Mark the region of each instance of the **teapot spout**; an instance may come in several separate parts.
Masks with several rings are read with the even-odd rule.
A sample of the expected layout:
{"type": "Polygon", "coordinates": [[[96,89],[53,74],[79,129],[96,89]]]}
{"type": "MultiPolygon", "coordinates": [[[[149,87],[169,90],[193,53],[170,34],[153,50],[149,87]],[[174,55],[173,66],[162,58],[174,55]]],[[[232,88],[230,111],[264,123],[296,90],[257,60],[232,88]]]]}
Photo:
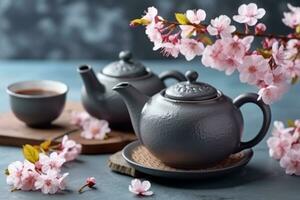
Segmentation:
{"type": "Polygon", "coordinates": [[[101,84],[96,76],[96,75],[92,68],[88,65],[83,65],[77,68],[79,69],[77,70],[81,76],[82,79],[87,93],[90,96],[98,96],[103,94],[104,92],[105,94],[105,89],[104,85],[101,84]]]}
{"type": "Polygon", "coordinates": [[[142,143],[142,141],[140,135],[140,128],[139,130],[141,114],[143,108],[145,104],[149,99],[149,97],[145,95],[128,83],[124,82],[116,85],[113,89],[114,90],[120,94],[124,101],[126,105],[129,112],[132,124],[135,132],[137,136],[141,143],[142,143]]]}

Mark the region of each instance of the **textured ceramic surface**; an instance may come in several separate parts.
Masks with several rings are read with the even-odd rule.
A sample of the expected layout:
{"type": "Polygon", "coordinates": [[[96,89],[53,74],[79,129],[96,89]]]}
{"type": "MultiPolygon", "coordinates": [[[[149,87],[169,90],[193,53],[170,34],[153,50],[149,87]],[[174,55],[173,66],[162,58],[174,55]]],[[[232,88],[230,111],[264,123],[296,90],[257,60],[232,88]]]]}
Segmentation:
{"type": "Polygon", "coordinates": [[[59,82],[53,81],[25,81],[12,84],[7,87],[7,92],[10,97],[10,105],[12,110],[14,114],[17,118],[25,123],[30,126],[38,127],[47,126],[53,121],[62,113],[66,100],[66,95],[68,91],[68,87],[64,84],[59,82]],[[37,89],[35,88],[41,89],[48,90],[56,92],[56,94],[49,96],[36,96],[19,94],[15,92],[19,90],[33,89],[37,89]]]}
{"type": "Polygon", "coordinates": [[[177,71],[167,71],[160,74],[159,76],[151,72],[150,69],[146,69],[143,65],[138,62],[133,60],[129,52],[120,52],[120,61],[113,62],[107,66],[99,73],[95,74],[91,67],[86,65],[78,67],[78,71],[82,78],[84,85],[82,92],[82,102],[87,112],[96,118],[108,120],[112,126],[116,128],[121,127],[131,127],[131,121],[127,109],[122,99],[119,94],[111,89],[120,82],[127,82],[131,84],[148,95],[151,96],[165,88],[164,80],[171,78],[181,81],[185,80],[184,75],[177,71]]]}
{"type": "Polygon", "coordinates": [[[198,101],[192,100],[175,100],[167,97],[164,90],[152,97],[148,97],[133,86],[127,83],[122,83],[113,88],[124,98],[128,108],[134,129],[141,143],[153,153],[153,154],[167,165],[173,167],[186,169],[199,168],[199,166],[210,166],[226,158],[231,154],[254,146],[261,141],[267,132],[271,121],[271,114],[270,107],[261,101],[257,101],[258,95],[253,93],[244,94],[237,97],[234,101],[219,91],[217,96],[213,98],[198,101]],[[263,124],[259,132],[253,139],[248,142],[241,142],[243,130],[243,118],[239,108],[246,103],[254,103],[260,108],[263,114],[263,124]]]}
{"type": "Polygon", "coordinates": [[[133,150],[137,148],[137,147],[141,145],[140,142],[136,141],[127,145],[123,150],[122,154],[124,158],[132,167],[141,172],[154,176],[166,178],[183,179],[203,179],[214,178],[226,175],[231,173],[242,168],[244,166],[250,161],[253,155],[253,153],[252,149],[249,149],[243,150],[244,156],[240,161],[229,166],[223,168],[213,169],[191,170],[181,170],[171,171],[161,170],[144,166],[139,163],[136,162],[132,157],[133,150]]]}

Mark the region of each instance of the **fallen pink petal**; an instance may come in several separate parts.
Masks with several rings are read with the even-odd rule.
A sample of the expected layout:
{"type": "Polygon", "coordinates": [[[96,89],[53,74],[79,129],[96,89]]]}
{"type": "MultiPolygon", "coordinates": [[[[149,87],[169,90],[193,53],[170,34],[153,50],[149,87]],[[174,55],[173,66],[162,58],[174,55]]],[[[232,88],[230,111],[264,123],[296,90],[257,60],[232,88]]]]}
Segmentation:
{"type": "Polygon", "coordinates": [[[150,196],[154,194],[150,189],[151,188],[151,184],[148,180],[142,181],[138,179],[134,179],[130,182],[132,183],[129,186],[129,191],[135,194],[136,195],[146,196],[150,196]]]}

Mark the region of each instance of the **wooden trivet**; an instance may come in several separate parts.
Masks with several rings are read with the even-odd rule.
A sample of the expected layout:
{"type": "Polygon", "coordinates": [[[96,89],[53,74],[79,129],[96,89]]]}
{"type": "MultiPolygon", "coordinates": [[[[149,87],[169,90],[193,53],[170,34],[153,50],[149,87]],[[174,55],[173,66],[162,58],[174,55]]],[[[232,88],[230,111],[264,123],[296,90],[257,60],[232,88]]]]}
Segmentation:
{"type": "MultiPolygon", "coordinates": [[[[179,170],[168,166],[163,163],[158,159],[150,152],[143,146],[138,146],[137,148],[133,150],[132,157],[133,160],[138,163],[146,167],[160,170],[171,171],[175,171],[179,170]]],[[[238,153],[234,154],[233,154],[229,156],[229,157],[222,161],[218,164],[212,167],[201,168],[196,170],[201,170],[218,169],[225,168],[233,165],[243,159],[244,155],[243,151],[238,153]]]]}
{"type": "MultiPolygon", "coordinates": [[[[133,150],[133,152],[132,157],[134,161],[146,167],[162,170],[169,171],[175,171],[179,170],[168,166],[167,166],[158,159],[143,146],[138,146],[137,148],[133,150]]],[[[145,174],[136,170],[128,164],[122,155],[122,151],[119,151],[109,157],[108,165],[111,170],[122,174],[127,175],[134,177],[141,177],[145,174]]],[[[222,161],[218,164],[212,167],[199,169],[199,170],[203,170],[216,169],[225,168],[231,166],[240,161],[244,158],[244,153],[242,152],[238,152],[240,153],[233,154],[231,155],[226,159],[222,161]]]]}
{"type": "MultiPolygon", "coordinates": [[[[52,126],[48,128],[43,129],[31,128],[27,126],[22,122],[17,119],[12,113],[6,113],[0,114],[0,145],[21,146],[25,144],[33,144],[31,145],[39,144],[44,141],[48,139],[52,140],[53,139],[63,135],[69,131],[77,128],[71,125],[70,124],[70,111],[82,111],[83,109],[80,103],[74,103],[68,102],[63,113],[61,115],[56,121],[54,121],[52,126]]],[[[124,132],[112,130],[112,132],[108,134],[108,138],[102,141],[98,140],[88,140],[80,137],[80,131],[77,131],[69,135],[69,137],[82,145],[82,153],[85,154],[113,153],[121,150],[124,146],[133,141],[136,140],[136,136],[130,132],[124,132]]]]}
{"type": "Polygon", "coordinates": [[[139,172],[130,166],[123,157],[122,155],[122,151],[120,151],[110,156],[108,161],[108,165],[109,167],[112,171],[127,175],[134,177],[140,177],[142,173],[140,172],[139,172]]]}

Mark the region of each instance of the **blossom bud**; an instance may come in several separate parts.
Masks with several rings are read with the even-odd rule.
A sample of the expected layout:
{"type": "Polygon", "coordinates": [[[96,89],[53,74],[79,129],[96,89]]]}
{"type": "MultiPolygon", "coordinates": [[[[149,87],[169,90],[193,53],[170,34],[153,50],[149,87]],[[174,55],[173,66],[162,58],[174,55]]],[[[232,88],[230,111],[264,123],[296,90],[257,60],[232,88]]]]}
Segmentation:
{"type": "Polygon", "coordinates": [[[262,23],[260,23],[256,25],[255,28],[255,34],[261,34],[265,32],[266,30],[266,25],[262,23]]]}
{"type": "Polygon", "coordinates": [[[88,177],[86,180],[86,182],[87,186],[91,188],[92,187],[96,184],[96,180],[95,177],[88,177]]]}

